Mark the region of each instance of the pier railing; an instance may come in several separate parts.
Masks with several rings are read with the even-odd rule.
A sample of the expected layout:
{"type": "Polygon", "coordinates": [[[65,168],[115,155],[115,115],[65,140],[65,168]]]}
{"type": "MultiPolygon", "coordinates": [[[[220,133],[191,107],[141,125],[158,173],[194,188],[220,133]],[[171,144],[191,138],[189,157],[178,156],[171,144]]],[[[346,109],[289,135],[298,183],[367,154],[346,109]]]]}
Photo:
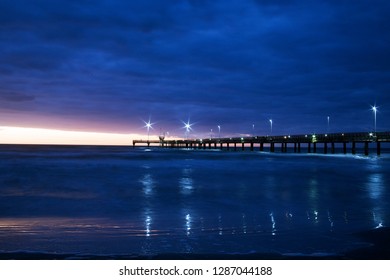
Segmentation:
{"type": "Polygon", "coordinates": [[[376,143],[376,152],[379,156],[381,152],[381,143],[390,142],[390,132],[357,132],[355,133],[339,133],[317,134],[283,135],[278,135],[274,136],[270,135],[264,136],[238,137],[213,138],[195,139],[159,140],[133,140],[133,148],[138,144],[149,146],[152,144],[157,144],[163,147],[201,149],[214,148],[230,150],[231,149],[237,150],[237,146],[241,146],[242,151],[248,148],[253,151],[257,148],[262,152],[266,146],[270,152],[275,152],[275,146],[280,146],[282,152],[287,152],[287,147],[293,147],[295,152],[300,152],[305,144],[308,153],[317,152],[319,145],[323,147],[324,153],[328,153],[328,145],[331,153],[335,153],[335,144],[342,145],[343,152],[347,154],[347,148],[350,147],[353,154],[356,153],[358,143],[364,143],[364,154],[369,155],[369,143],[376,143]]]}

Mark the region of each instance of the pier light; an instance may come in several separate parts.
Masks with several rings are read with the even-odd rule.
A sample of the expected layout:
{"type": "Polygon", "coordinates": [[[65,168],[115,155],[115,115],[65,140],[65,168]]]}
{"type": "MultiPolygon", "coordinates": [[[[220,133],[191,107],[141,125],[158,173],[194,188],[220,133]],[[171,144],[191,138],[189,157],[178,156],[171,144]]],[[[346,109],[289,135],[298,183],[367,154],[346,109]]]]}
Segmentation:
{"type": "Polygon", "coordinates": [[[147,128],[148,138],[148,142],[149,140],[150,129],[153,129],[153,124],[155,123],[151,123],[150,117],[148,122],[145,122],[144,120],[145,126],[143,127],[147,128]]]}
{"type": "Polygon", "coordinates": [[[188,131],[192,130],[191,129],[191,124],[187,123],[186,122],[184,128],[188,131]]]}
{"type": "Polygon", "coordinates": [[[187,139],[188,139],[189,132],[192,130],[192,125],[194,125],[190,123],[190,120],[189,120],[186,122],[182,121],[184,125],[185,126],[181,128],[185,128],[186,130],[185,134],[187,139]]]}
{"type": "Polygon", "coordinates": [[[378,109],[379,108],[375,105],[371,107],[372,112],[373,110],[374,116],[374,131],[376,134],[376,117],[378,109]]]}

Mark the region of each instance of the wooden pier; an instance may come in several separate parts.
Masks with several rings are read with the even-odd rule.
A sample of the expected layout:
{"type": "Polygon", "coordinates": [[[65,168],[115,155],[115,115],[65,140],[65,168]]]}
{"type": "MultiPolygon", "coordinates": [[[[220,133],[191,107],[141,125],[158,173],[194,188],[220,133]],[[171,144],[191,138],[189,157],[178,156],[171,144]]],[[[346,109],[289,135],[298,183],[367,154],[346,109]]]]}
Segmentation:
{"type": "Polygon", "coordinates": [[[273,136],[234,137],[228,138],[183,139],[173,140],[133,140],[133,147],[140,143],[143,146],[159,145],[160,147],[175,148],[200,149],[247,150],[253,151],[255,150],[264,151],[275,152],[276,149],[280,149],[280,152],[284,153],[288,152],[288,148],[295,153],[300,153],[305,151],[308,153],[319,153],[321,148],[324,154],[331,153],[336,153],[336,146],[341,148],[342,152],[345,154],[350,150],[352,154],[356,154],[358,148],[363,149],[365,155],[369,155],[369,147],[373,145],[377,155],[381,155],[381,143],[390,143],[390,132],[379,132],[375,133],[360,132],[356,133],[342,133],[320,134],[293,135],[273,136]]]}

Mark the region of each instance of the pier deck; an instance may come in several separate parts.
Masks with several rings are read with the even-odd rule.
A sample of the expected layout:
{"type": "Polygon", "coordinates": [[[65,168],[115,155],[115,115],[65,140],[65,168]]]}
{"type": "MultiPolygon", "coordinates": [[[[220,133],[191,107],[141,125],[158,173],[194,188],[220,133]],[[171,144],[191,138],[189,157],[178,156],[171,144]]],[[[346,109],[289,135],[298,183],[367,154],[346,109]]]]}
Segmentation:
{"type": "Polygon", "coordinates": [[[343,153],[346,154],[349,147],[353,155],[357,152],[357,144],[363,143],[364,154],[369,155],[369,144],[375,144],[376,152],[379,156],[381,152],[381,143],[390,143],[390,132],[378,132],[374,133],[362,132],[356,133],[339,133],[317,134],[290,135],[274,136],[231,137],[225,138],[186,139],[168,140],[133,140],[133,147],[140,143],[143,146],[149,146],[152,144],[157,144],[162,147],[181,148],[206,149],[215,149],[236,150],[239,148],[242,150],[249,149],[252,151],[257,149],[263,152],[266,146],[270,152],[275,152],[275,148],[279,147],[282,152],[287,152],[287,147],[293,148],[295,153],[300,153],[303,148],[306,148],[308,153],[316,153],[318,149],[322,147],[324,153],[335,153],[335,148],[336,144],[341,145],[343,153]]]}

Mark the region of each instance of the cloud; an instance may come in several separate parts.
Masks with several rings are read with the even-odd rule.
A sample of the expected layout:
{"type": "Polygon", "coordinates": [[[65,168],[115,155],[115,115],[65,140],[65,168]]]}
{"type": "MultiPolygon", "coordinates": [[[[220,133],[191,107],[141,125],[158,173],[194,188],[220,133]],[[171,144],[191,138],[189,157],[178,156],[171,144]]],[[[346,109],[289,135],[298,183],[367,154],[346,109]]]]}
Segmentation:
{"type": "Polygon", "coordinates": [[[21,102],[32,101],[36,98],[34,96],[16,92],[1,92],[0,90],[0,100],[3,102],[21,102]]]}
{"type": "MultiPolygon", "coordinates": [[[[383,104],[390,104],[388,76],[389,72],[388,32],[390,4],[385,1],[356,1],[352,4],[348,1],[252,1],[227,0],[223,1],[170,1],[169,5],[164,1],[62,1],[60,6],[56,1],[5,1],[0,2],[0,75],[2,108],[23,111],[30,110],[38,121],[50,117],[65,126],[99,127],[103,130],[125,131],[131,128],[141,132],[139,119],[152,114],[166,126],[175,129],[176,123],[190,115],[198,119],[197,131],[209,131],[213,122],[229,124],[232,132],[241,130],[244,123],[262,122],[272,116],[275,120],[280,119],[286,130],[297,125],[305,116],[306,127],[316,127],[319,120],[331,113],[347,120],[350,114],[356,116],[350,123],[351,129],[359,129],[359,122],[364,122],[366,105],[377,101],[383,104]]],[[[384,105],[381,118],[385,119],[389,112],[384,105]]]]}

